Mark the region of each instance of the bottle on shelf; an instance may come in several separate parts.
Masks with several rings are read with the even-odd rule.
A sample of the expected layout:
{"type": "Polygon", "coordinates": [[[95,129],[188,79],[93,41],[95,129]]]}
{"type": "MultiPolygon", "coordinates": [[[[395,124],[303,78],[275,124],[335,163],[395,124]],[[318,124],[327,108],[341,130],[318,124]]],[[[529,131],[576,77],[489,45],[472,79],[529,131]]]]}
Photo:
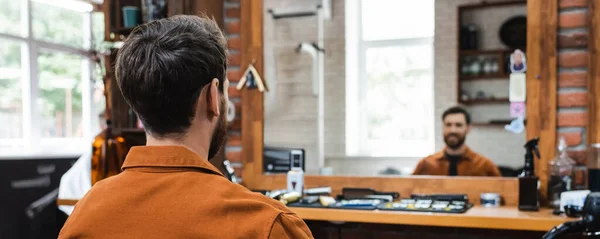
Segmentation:
{"type": "Polygon", "coordinates": [[[491,74],[492,72],[492,63],[491,59],[483,59],[483,73],[487,75],[491,74]]]}
{"type": "Polygon", "coordinates": [[[566,139],[564,137],[560,137],[558,147],[558,153],[548,164],[548,183],[547,192],[549,205],[551,208],[558,209],[560,205],[560,196],[562,192],[573,190],[573,169],[576,164],[574,160],[568,156],[566,139]]]}
{"type": "Polygon", "coordinates": [[[475,57],[470,64],[470,73],[473,75],[479,75],[481,72],[481,62],[479,58],[475,57]]]}
{"type": "Polygon", "coordinates": [[[465,76],[470,74],[470,66],[471,58],[469,57],[465,57],[461,63],[461,73],[464,77],[465,76]]]}

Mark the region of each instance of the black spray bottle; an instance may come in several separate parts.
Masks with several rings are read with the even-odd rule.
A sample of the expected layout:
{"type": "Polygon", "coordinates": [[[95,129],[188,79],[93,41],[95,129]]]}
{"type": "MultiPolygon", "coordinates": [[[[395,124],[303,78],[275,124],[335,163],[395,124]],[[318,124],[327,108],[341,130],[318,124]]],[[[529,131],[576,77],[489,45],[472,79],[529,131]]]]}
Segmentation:
{"type": "Polygon", "coordinates": [[[519,176],[519,210],[526,211],[539,211],[539,178],[535,175],[534,164],[534,160],[535,156],[540,157],[539,149],[538,148],[539,138],[536,137],[525,144],[526,151],[525,158],[525,163],[523,172],[519,176]]]}

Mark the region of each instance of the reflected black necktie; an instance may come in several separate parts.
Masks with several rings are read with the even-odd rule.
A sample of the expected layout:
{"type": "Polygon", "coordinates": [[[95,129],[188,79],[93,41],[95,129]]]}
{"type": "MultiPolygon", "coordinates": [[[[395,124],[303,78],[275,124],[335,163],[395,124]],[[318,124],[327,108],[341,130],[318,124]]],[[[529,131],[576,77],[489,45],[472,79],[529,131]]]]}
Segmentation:
{"type": "Polygon", "coordinates": [[[458,175],[457,168],[458,161],[460,160],[460,156],[446,155],[447,160],[448,158],[449,164],[449,170],[448,175],[451,176],[456,176],[458,175]]]}

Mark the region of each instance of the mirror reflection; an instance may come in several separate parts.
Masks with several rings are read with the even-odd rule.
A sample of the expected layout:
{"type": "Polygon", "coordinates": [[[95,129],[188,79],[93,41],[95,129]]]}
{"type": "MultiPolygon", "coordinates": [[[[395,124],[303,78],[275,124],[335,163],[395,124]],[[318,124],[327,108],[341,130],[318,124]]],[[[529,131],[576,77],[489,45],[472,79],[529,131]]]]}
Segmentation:
{"type": "MultiPolygon", "coordinates": [[[[526,2],[491,1],[508,3],[486,5],[477,0],[448,1],[444,0],[405,1],[389,0],[340,0],[322,1],[264,0],[264,78],[270,89],[264,96],[264,173],[288,172],[281,162],[291,159],[309,175],[392,176],[406,176],[421,175],[515,177],[522,171],[525,137],[524,129],[516,119],[524,110],[518,102],[509,102],[509,96],[525,89],[509,85],[511,54],[518,50],[526,52],[526,2]]],[[[515,69],[523,70],[522,64],[515,69]]]]}

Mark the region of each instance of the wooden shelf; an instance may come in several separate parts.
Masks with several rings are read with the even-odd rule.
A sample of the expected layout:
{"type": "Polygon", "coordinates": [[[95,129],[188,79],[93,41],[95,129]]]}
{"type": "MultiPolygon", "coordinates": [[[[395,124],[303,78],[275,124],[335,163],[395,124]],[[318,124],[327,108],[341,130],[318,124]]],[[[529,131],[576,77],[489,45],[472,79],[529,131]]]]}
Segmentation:
{"type": "MultiPolygon", "coordinates": [[[[512,119],[508,119],[504,120],[493,120],[486,122],[472,122],[471,125],[476,126],[502,126],[510,124],[512,121],[512,119]]],[[[524,122],[526,125],[527,121],[526,118],[524,122]]]]}
{"type": "Polygon", "coordinates": [[[461,50],[459,51],[459,55],[463,56],[470,55],[495,55],[503,53],[508,53],[514,51],[511,49],[493,49],[491,50],[461,50]]]}
{"type": "Polygon", "coordinates": [[[511,123],[509,122],[505,124],[504,124],[497,122],[472,122],[471,125],[476,126],[492,126],[496,127],[494,126],[503,127],[505,125],[511,123]]]}
{"type": "Polygon", "coordinates": [[[485,80],[507,80],[509,79],[509,75],[508,74],[500,73],[495,73],[497,74],[479,75],[464,75],[460,76],[460,80],[462,81],[466,81],[485,80]]]}
{"type": "Polygon", "coordinates": [[[509,99],[507,98],[495,98],[493,99],[474,99],[465,101],[461,100],[459,102],[467,105],[480,104],[494,104],[509,103],[509,99]]]}

